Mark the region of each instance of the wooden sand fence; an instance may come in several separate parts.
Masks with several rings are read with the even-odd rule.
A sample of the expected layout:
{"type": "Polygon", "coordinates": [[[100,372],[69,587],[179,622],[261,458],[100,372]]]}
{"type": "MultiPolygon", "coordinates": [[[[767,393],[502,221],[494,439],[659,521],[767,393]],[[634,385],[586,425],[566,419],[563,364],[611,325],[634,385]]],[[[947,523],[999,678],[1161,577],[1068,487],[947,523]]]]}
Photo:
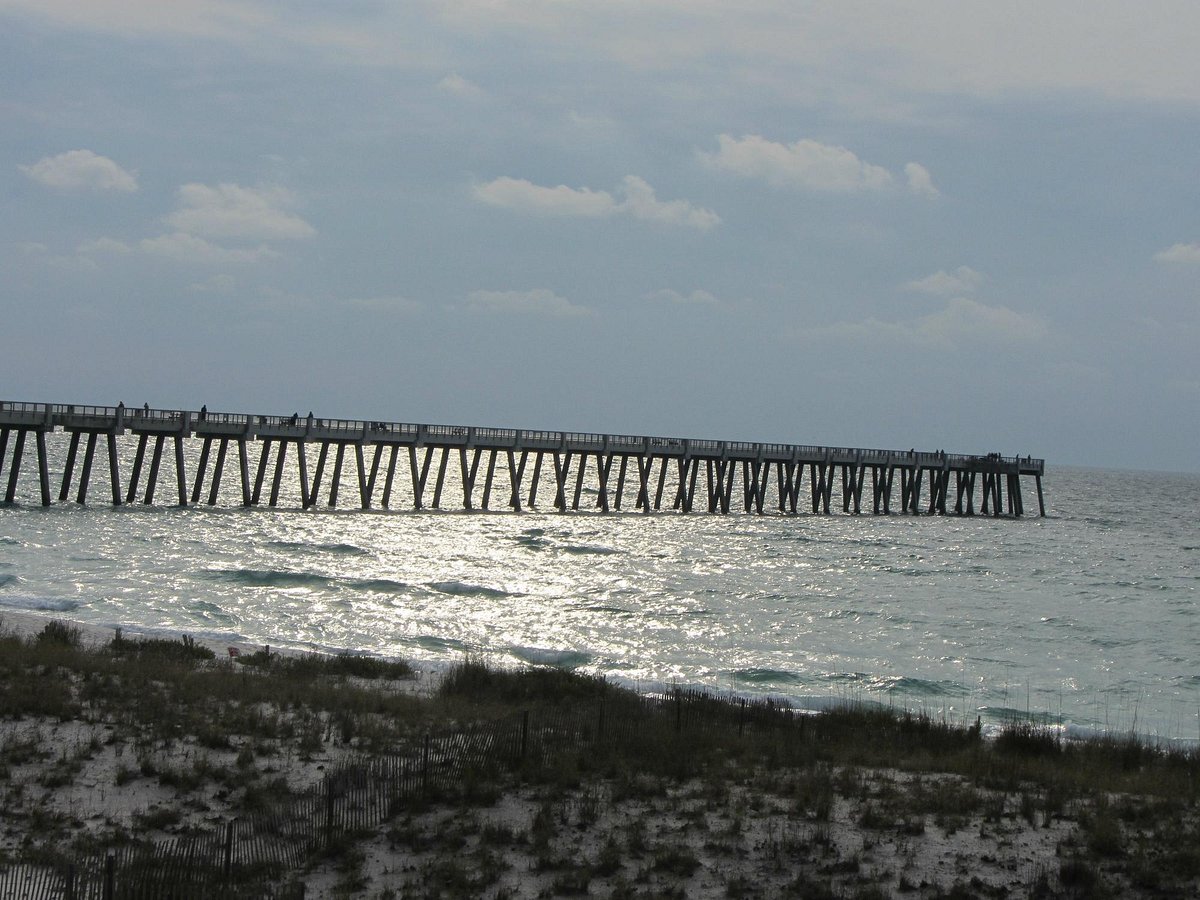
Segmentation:
{"type": "Polygon", "coordinates": [[[345,762],[302,794],[196,834],[53,862],[24,861],[0,867],[0,900],[197,900],[216,897],[238,900],[291,900],[304,897],[303,885],[289,880],[319,853],[365,835],[418,801],[458,794],[507,770],[545,767],[584,747],[602,745],[619,751],[639,747],[670,747],[682,737],[688,745],[708,735],[726,737],[771,731],[802,738],[805,719],[778,702],[717,697],[707,692],[675,689],[663,694],[638,696],[616,691],[567,707],[532,710],[439,733],[429,732],[383,755],[345,762]]]}

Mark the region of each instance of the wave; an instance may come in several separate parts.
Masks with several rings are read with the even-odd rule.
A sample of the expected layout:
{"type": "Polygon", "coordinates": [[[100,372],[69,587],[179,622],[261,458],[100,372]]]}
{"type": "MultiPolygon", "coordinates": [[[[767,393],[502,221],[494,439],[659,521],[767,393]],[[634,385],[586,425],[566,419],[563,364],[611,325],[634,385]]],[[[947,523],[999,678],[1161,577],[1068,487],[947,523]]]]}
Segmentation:
{"type": "Polygon", "coordinates": [[[383,578],[374,578],[372,579],[345,579],[340,581],[344,586],[355,589],[377,593],[410,593],[413,589],[411,585],[405,582],[383,578]]]}
{"type": "Polygon", "coordinates": [[[334,586],[338,580],[324,575],[287,570],[266,569],[266,570],[240,568],[236,569],[203,569],[202,576],[212,580],[229,582],[250,587],[334,586]]]}
{"type": "Polygon", "coordinates": [[[425,650],[440,651],[452,651],[464,653],[470,650],[470,646],[460,640],[432,635],[420,635],[415,637],[405,639],[405,642],[425,650]]]}
{"type": "Polygon", "coordinates": [[[22,542],[10,537],[4,536],[0,538],[0,546],[20,546],[22,542]]]}
{"type": "Polygon", "coordinates": [[[731,674],[737,681],[755,684],[776,684],[780,683],[796,685],[806,683],[807,679],[795,672],[765,668],[752,667],[734,670],[731,674]]]}
{"type": "Polygon", "coordinates": [[[20,579],[16,574],[0,574],[0,589],[9,585],[18,583],[20,579]]]}
{"type": "Polygon", "coordinates": [[[428,583],[428,587],[438,592],[455,596],[473,596],[491,598],[499,598],[519,596],[500,589],[485,586],[452,580],[428,583]]]}
{"type": "Polygon", "coordinates": [[[575,555],[612,555],[619,554],[623,551],[598,545],[578,544],[580,545],[564,545],[562,548],[563,552],[575,555]]]}
{"type": "Polygon", "coordinates": [[[279,549],[298,552],[314,551],[331,554],[351,556],[367,556],[372,555],[372,551],[347,543],[312,543],[277,540],[272,540],[266,545],[279,549]]]}
{"type": "Polygon", "coordinates": [[[80,607],[80,603],[74,600],[23,596],[6,596],[0,602],[0,606],[17,609],[45,611],[66,612],[74,611],[80,607]]]}
{"type": "Polygon", "coordinates": [[[508,648],[508,652],[517,659],[530,664],[572,670],[588,664],[593,658],[591,654],[584,651],[517,646],[508,648]]]}

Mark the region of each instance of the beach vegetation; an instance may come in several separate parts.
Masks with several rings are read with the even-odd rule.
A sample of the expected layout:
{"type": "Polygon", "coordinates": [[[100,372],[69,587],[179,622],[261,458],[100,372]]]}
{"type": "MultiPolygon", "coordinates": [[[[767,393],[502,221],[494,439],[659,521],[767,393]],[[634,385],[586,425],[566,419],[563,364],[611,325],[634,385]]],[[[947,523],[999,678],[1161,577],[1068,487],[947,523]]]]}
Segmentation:
{"type": "Polygon", "coordinates": [[[1021,880],[1026,896],[1187,896],[1200,890],[1200,760],[1192,749],[1162,749],[1128,736],[1072,742],[1042,725],[1011,723],[996,737],[914,713],[854,705],[806,716],[775,700],[750,701],[673,688],[645,696],[595,677],[547,667],[507,670],[470,657],[450,669],[432,696],[400,689],[412,666],[355,655],[297,657],[265,650],[226,661],[190,639],[132,639],[118,633],[106,646],[88,647],[67,626],[25,638],[0,629],[0,770],[4,859],[65,859],[71,854],[135,845],[154,836],[191,834],[218,815],[311,828],[307,873],[328,868],[336,896],[507,896],[519,871],[541,895],[684,896],[689,878],[722,879],[726,896],[879,897],[891,887],[924,897],[1012,896],[1012,871],[997,862],[1019,830],[1048,850],[1021,880]],[[403,786],[376,821],[333,828],[333,773],[362,771],[374,761],[392,761],[403,786]],[[124,818],[87,824],[70,805],[51,801],[75,789],[103,762],[105,791],[146,791],[149,799],[124,818]],[[928,839],[971,848],[961,854],[993,875],[966,866],[939,881],[917,864],[928,839]],[[363,848],[372,843],[409,861],[383,882],[363,848]],[[278,813],[308,804],[302,824],[278,813]]]}

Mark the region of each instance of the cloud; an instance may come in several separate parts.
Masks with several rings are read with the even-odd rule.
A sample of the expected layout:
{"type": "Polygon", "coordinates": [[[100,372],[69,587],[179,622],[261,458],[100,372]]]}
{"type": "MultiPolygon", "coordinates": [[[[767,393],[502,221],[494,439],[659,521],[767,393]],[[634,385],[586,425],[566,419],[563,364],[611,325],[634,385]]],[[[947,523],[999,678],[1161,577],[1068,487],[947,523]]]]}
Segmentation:
{"type": "MultiPolygon", "coordinates": [[[[712,168],[763,181],[775,187],[831,193],[859,193],[884,191],[894,188],[897,180],[886,168],[866,162],[847,148],[804,138],[789,145],[772,141],[758,135],[746,135],[739,139],[722,133],[718,138],[719,147],[716,153],[699,153],[701,161],[712,168]]],[[[927,168],[916,162],[909,162],[903,169],[910,193],[927,196],[940,195],[927,168]]]]}
{"type": "Polygon", "coordinates": [[[1016,344],[1040,341],[1048,335],[1047,323],[1035,316],[1023,314],[1003,306],[990,306],[968,298],[951,298],[943,310],[905,322],[888,322],[873,318],[858,322],[837,323],[824,328],[808,329],[801,333],[805,338],[824,341],[829,338],[865,340],[951,348],[973,349],[981,344],[1000,342],[1016,344]]]}
{"type": "Polygon", "coordinates": [[[905,165],[904,170],[907,179],[909,190],[913,193],[928,196],[940,196],[940,192],[933,183],[931,175],[925,167],[915,162],[910,162],[905,165]]]}
{"type": "Polygon", "coordinates": [[[806,139],[788,145],[771,141],[757,135],[749,135],[736,139],[727,134],[718,135],[719,150],[714,154],[701,153],[701,159],[710,166],[745,177],[760,179],[774,186],[820,191],[841,192],[875,191],[891,187],[894,179],[886,169],[865,162],[850,150],[806,139]]]}
{"type": "Polygon", "coordinates": [[[1160,263],[1200,264],[1200,243],[1177,243],[1169,248],[1155,254],[1154,259],[1160,263]]]}
{"type": "Polygon", "coordinates": [[[470,99],[477,99],[482,97],[486,94],[482,88],[455,72],[453,72],[438,81],[438,88],[447,93],[460,97],[470,99]]]}
{"type": "Polygon", "coordinates": [[[563,185],[545,187],[525,180],[503,176],[474,188],[475,198],[487,204],[516,211],[542,215],[594,218],[623,214],[641,220],[706,230],[720,223],[720,217],[713,211],[698,207],[685,200],[662,201],[658,199],[654,190],[643,178],[631,175],[624,178],[619,191],[623,198],[619,202],[612,193],[585,188],[573,188],[563,185]]]}
{"type": "Polygon", "coordinates": [[[366,312],[381,313],[410,313],[419,311],[421,307],[420,302],[401,296],[379,296],[375,297],[350,298],[343,301],[344,305],[352,309],[366,312]]]}
{"type": "Polygon", "coordinates": [[[951,273],[941,270],[921,279],[908,282],[905,286],[906,290],[941,296],[974,293],[984,282],[984,275],[966,266],[960,266],[951,273]]]}
{"type": "Polygon", "coordinates": [[[294,194],[281,187],[247,188],[235,184],[223,183],[215,187],[190,182],[179,189],[180,208],[166,217],[167,223],[180,232],[211,238],[226,238],[252,240],[289,240],[309,238],[316,234],[315,229],[304,219],[287,211],[297,203],[294,194]]]}
{"type": "Polygon", "coordinates": [[[586,188],[576,189],[561,185],[550,187],[536,185],[526,180],[502,176],[489,183],[475,186],[474,192],[477,199],[487,204],[521,212],[549,215],[579,217],[600,217],[613,214],[618,206],[612,195],[604,191],[595,191],[586,188]]]}
{"type": "Polygon", "coordinates": [[[534,315],[555,318],[576,317],[589,315],[593,312],[586,307],[576,305],[547,289],[537,289],[528,291],[476,291],[469,294],[468,305],[472,310],[498,314],[534,315]]]}
{"type": "Polygon", "coordinates": [[[78,149],[43,158],[30,166],[20,165],[19,169],[32,180],[47,187],[64,191],[80,190],[134,192],[138,187],[135,174],[128,172],[112,160],[85,149],[78,149]]]}
{"type": "Polygon", "coordinates": [[[254,248],[229,248],[218,246],[198,236],[182,232],[176,232],[153,238],[142,239],[138,246],[143,252],[181,262],[205,264],[251,263],[278,256],[277,252],[264,245],[254,248]]]}
{"type": "Polygon", "coordinates": [[[658,302],[664,302],[676,305],[704,307],[714,307],[720,305],[720,301],[708,291],[696,290],[687,295],[673,289],[663,289],[646,295],[645,299],[658,302]]]}
{"type": "Polygon", "coordinates": [[[658,200],[652,187],[643,179],[630,175],[623,178],[622,187],[625,199],[617,209],[637,219],[708,230],[721,222],[719,216],[713,211],[693,206],[690,202],[684,200],[664,201],[658,200]]]}
{"type": "Polygon", "coordinates": [[[80,243],[76,252],[85,255],[104,254],[117,255],[123,255],[131,253],[133,248],[125,242],[105,237],[87,240],[80,243]]]}

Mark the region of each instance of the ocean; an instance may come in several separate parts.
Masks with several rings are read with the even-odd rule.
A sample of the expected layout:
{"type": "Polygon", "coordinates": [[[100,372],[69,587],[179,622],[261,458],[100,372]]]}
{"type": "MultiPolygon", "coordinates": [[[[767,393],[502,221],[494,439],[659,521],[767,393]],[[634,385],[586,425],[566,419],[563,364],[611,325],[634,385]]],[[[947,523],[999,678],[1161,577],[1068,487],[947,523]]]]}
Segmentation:
{"type": "MultiPolygon", "coordinates": [[[[648,691],[681,684],[723,693],[778,696],[807,709],[847,702],[875,703],[968,724],[979,718],[992,729],[1013,718],[1034,720],[1073,734],[1128,733],[1193,744],[1200,733],[1200,476],[1047,467],[1045,517],[884,516],[554,512],[544,489],[541,509],[521,512],[299,510],[298,486],[285,483],[281,509],[241,509],[236,477],[227,477],[219,507],[109,506],[106,457],[99,454],[87,505],[38,506],[34,463],[27,461],[17,504],[0,508],[0,625],[6,609],[114,628],[295,649],[362,651],[446,666],[469,655],[502,664],[548,664],[601,675],[648,691]]],[[[167,461],[156,503],[172,503],[174,470],[167,461]]],[[[343,504],[354,502],[353,474],[344,473],[343,504]]],[[[50,435],[52,459],[65,455],[63,435],[50,435]]]]}

